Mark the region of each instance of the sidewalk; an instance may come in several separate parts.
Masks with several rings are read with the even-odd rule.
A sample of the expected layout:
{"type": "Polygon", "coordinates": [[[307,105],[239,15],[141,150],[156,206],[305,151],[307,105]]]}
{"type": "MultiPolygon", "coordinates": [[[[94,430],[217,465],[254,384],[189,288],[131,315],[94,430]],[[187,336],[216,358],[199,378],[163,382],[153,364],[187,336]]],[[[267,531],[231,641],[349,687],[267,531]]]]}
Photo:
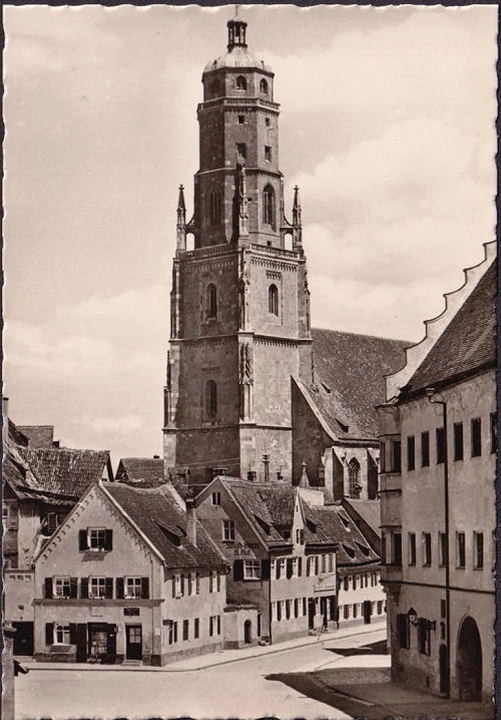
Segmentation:
{"type": "Polygon", "coordinates": [[[37,662],[31,659],[20,658],[21,663],[31,671],[46,670],[79,671],[106,671],[175,672],[200,671],[207,668],[245,660],[275,653],[280,653],[310,645],[318,644],[322,645],[327,641],[331,642],[339,639],[360,637],[360,644],[364,644],[364,637],[369,633],[378,631],[386,634],[386,619],[376,621],[367,625],[353,625],[329,632],[323,632],[320,636],[312,635],[278,643],[274,645],[245,647],[238,649],[226,649],[203,655],[198,655],[180,659],[160,667],[155,667],[147,665],[108,665],[80,663],[63,663],[37,662]]]}

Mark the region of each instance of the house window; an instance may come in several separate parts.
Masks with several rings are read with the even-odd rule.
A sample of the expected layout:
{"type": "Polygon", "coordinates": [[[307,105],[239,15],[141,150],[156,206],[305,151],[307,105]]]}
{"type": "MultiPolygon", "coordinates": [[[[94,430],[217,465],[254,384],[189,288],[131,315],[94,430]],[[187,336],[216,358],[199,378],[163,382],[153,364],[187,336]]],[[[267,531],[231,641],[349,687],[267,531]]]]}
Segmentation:
{"type": "Polygon", "coordinates": [[[247,147],[245,143],[237,143],[237,155],[241,158],[246,159],[247,157],[247,147]]]}
{"type": "Polygon", "coordinates": [[[183,641],[187,641],[189,638],[189,621],[190,620],[187,619],[183,620],[183,641]]]}
{"type": "Polygon", "coordinates": [[[416,537],[415,533],[408,533],[408,563],[411,567],[416,565],[416,537]]]}
{"type": "Polygon", "coordinates": [[[286,558],[279,558],[276,562],[276,580],[287,577],[286,576],[286,558]]]}
{"type": "Polygon", "coordinates": [[[111,530],[109,531],[104,528],[88,528],[88,549],[93,550],[111,550],[111,530]]]}
{"type": "Polygon", "coordinates": [[[356,604],[353,604],[353,609],[352,614],[354,619],[357,618],[358,614],[358,603],[354,603],[356,604]]]}
{"type": "Polygon", "coordinates": [[[268,295],[268,309],[269,313],[278,316],[279,314],[279,295],[277,285],[273,284],[269,286],[268,295]]]}
{"type": "Polygon", "coordinates": [[[184,592],[184,578],[181,574],[177,573],[173,577],[173,596],[177,598],[183,596],[184,592]]]}
{"type": "Polygon", "coordinates": [[[89,590],[89,597],[93,599],[111,599],[113,592],[113,582],[112,578],[100,577],[94,577],[90,579],[89,590]]]}
{"type": "Polygon", "coordinates": [[[264,94],[267,94],[268,92],[268,85],[267,81],[263,78],[260,82],[260,92],[264,94]]]}
{"type": "Polygon", "coordinates": [[[430,566],[432,561],[431,542],[431,534],[427,532],[422,533],[423,557],[423,566],[430,566]]]}
{"type": "Polygon", "coordinates": [[[330,553],[328,556],[328,571],[330,572],[334,572],[334,554],[330,553]]]}
{"type": "Polygon", "coordinates": [[[281,621],[282,617],[282,601],[277,601],[276,606],[276,613],[277,621],[281,621]]]}
{"type": "Polygon", "coordinates": [[[397,635],[398,639],[399,647],[403,649],[408,649],[410,645],[410,627],[408,615],[403,613],[399,613],[396,618],[397,624],[397,635]]]}
{"type": "Polygon", "coordinates": [[[463,423],[462,422],[458,423],[454,423],[453,429],[454,435],[454,460],[456,461],[463,460],[464,451],[463,444],[463,423]]]}
{"type": "Polygon", "coordinates": [[[496,453],[497,449],[497,413],[495,412],[490,414],[490,453],[496,453]]]}
{"type": "Polygon", "coordinates": [[[344,591],[348,591],[349,589],[350,583],[350,579],[349,577],[345,577],[343,580],[343,587],[344,591]]]}
{"type": "Polygon", "coordinates": [[[193,633],[194,639],[198,639],[199,638],[200,628],[200,622],[199,618],[195,618],[194,621],[194,628],[193,633]]]}
{"type": "Polygon", "coordinates": [[[220,577],[218,571],[215,570],[210,572],[209,579],[209,591],[210,593],[219,591],[220,589],[220,577]]]}
{"type": "Polygon", "coordinates": [[[247,88],[247,82],[245,77],[241,75],[238,75],[236,79],[236,88],[240,90],[246,90],[247,88]]]}
{"type": "Polygon", "coordinates": [[[206,315],[207,319],[213,319],[217,318],[217,290],[214,284],[208,284],[206,291],[206,315]]]}
{"type": "Polygon", "coordinates": [[[238,115],[238,124],[244,124],[245,122],[245,116],[243,115],[238,115]]]}
{"type": "Polygon", "coordinates": [[[243,567],[243,580],[259,580],[261,576],[260,569],[260,560],[244,560],[243,567]]]}
{"type": "Polygon", "coordinates": [[[220,492],[213,492],[211,497],[211,501],[213,506],[220,506],[221,504],[221,496],[220,492]]]}
{"type": "Polygon", "coordinates": [[[177,643],[178,637],[178,622],[176,621],[171,621],[169,625],[168,643],[170,644],[177,643]]]}
{"type": "Polygon", "coordinates": [[[291,600],[289,599],[288,598],[285,602],[285,615],[287,620],[289,620],[291,616],[291,600]]]}
{"type": "Polygon", "coordinates": [[[263,191],[263,223],[269,225],[274,226],[275,222],[275,195],[272,185],[267,185],[263,191]]]}
{"type": "Polygon", "coordinates": [[[53,583],[53,596],[56,598],[71,598],[71,582],[70,577],[55,577],[53,583]]]}
{"type": "Polygon", "coordinates": [[[443,567],[447,566],[448,546],[447,537],[446,533],[439,532],[439,565],[443,567]]]}
{"type": "Polygon", "coordinates": [[[401,533],[392,533],[392,542],[393,546],[392,549],[392,553],[393,565],[398,567],[402,567],[402,538],[401,533]]]}
{"type": "Polygon", "coordinates": [[[271,146],[265,146],[264,151],[264,153],[265,161],[270,162],[271,162],[272,158],[272,150],[271,146]]]}
{"type": "Polygon", "coordinates": [[[305,540],[304,531],[304,529],[296,529],[296,544],[304,544],[305,540]]]}
{"type": "Polygon", "coordinates": [[[215,635],[219,635],[221,632],[221,624],[220,615],[210,616],[209,621],[209,634],[211,637],[215,635]]]}
{"type": "Polygon", "coordinates": [[[61,644],[70,644],[70,625],[55,625],[54,630],[54,643],[61,644]]]}
{"type": "Polygon", "coordinates": [[[415,469],[415,436],[407,436],[407,471],[411,471],[415,469]]]}
{"type": "Polygon", "coordinates": [[[354,458],[352,458],[348,465],[349,494],[349,497],[355,499],[359,499],[362,488],[359,479],[360,469],[360,465],[358,461],[354,458]]]}
{"type": "Polygon", "coordinates": [[[437,464],[441,464],[445,462],[446,447],[445,436],[445,428],[436,428],[436,458],[437,464]]]}
{"type": "Polygon", "coordinates": [[[344,605],[343,608],[343,618],[346,620],[350,619],[349,618],[350,605],[344,605]]]}
{"type": "Polygon", "coordinates": [[[423,618],[418,618],[417,635],[418,641],[418,645],[419,653],[427,655],[430,655],[430,627],[427,621],[423,618]]]}
{"type": "Polygon", "coordinates": [[[266,127],[270,127],[270,118],[268,117],[265,118],[265,123],[266,127]]]}
{"type": "Polygon", "coordinates": [[[125,578],[125,597],[130,598],[137,599],[142,597],[142,577],[135,577],[131,576],[125,578]]]}
{"type": "Polygon", "coordinates": [[[215,418],[217,414],[217,386],[215,381],[211,379],[207,381],[206,386],[206,413],[208,418],[215,418]]]}
{"type": "Polygon", "coordinates": [[[209,222],[211,226],[219,226],[221,219],[221,196],[218,190],[212,190],[209,195],[209,222]]]}
{"type": "Polygon", "coordinates": [[[233,520],[223,520],[223,541],[229,542],[233,542],[235,539],[235,526],[233,520]]]}
{"type": "Polygon", "coordinates": [[[457,568],[465,568],[465,532],[456,532],[456,564],[457,568]]]}
{"type": "Polygon", "coordinates": [[[422,467],[428,467],[430,463],[430,454],[429,437],[429,433],[430,432],[426,431],[421,433],[421,463],[422,467]]]}
{"type": "Polygon", "coordinates": [[[58,524],[58,518],[57,514],[53,512],[49,512],[46,517],[46,530],[48,534],[53,534],[57,528],[58,524]]]}
{"type": "Polygon", "coordinates": [[[392,440],[391,445],[392,456],[391,458],[392,462],[391,471],[397,473],[401,472],[401,440],[392,440]]]}
{"type": "Polygon", "coordinates": [[[474,532],[473,536],[474,556],[474,569],[482,569],[484,564],[484,536],[482,532],[474,532]]]}
{"type": "Polygon", "coordinates": [[[475,418],[471,420],[471,456],[473,457],[481,455],[481,418],[475,418]]]}

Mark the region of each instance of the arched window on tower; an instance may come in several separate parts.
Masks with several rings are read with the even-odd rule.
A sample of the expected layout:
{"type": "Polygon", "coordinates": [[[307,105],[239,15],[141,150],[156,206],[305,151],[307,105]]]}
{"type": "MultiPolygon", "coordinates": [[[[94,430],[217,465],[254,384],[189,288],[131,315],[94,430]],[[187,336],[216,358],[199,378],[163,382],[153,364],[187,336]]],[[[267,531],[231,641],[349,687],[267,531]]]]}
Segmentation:
{"type": "Polygon", "coordinates": [[[275,222],[275,196],[273,188],[271,185],[267,185],[263,191],[263,223],[269,225],[274,226],[275,222]]]}
{"type": "Polygon", "coordinates": [[[217,290],[214,284],[208,284],[206,292],[206,315],[207,319],[213,319],[217,318],[217,290]]]}
{"type": "Polygon", "coordinates": [[[247,88],[247,82],[246,78],[242,75],[238,75],[236,79],[236,85],[237,89],[242,90],[246,90],[247,88]]]}
{"type": "Polygon", "coordinates": [[[221,216],[221,200],[220,193],[216,190],[212,190],[209,195],[209,221],[211,226],[216,226],[220,224],[221,216]]]}
{"type": "Polygon", "coordinates": [[[215,380],[208,380],[206,384],[206,412],[207,418],[212,419],[216,418],[217,412],[217,386],[215,380]]]}
{"type": "Polygon", "coordinates": [[[268,297],[268,307],[269,313],[278,316],[279,314],[279,295],[277,285],[273,284],[269,286],[268,297]]]}
{"type": "Polygon", "coordinates": [[[349,497],[353,499],[359,499],[362,488],[360,481],[360,465],[358,461],[354,458],[351,459],[348,465],[349,493],[349,497]]]}
{"type": "Polygon", "coordinates": [[[267,81],[263,78],[260,82],[260,92],[264,94],[268,94],[268,85],[267,81]]]}

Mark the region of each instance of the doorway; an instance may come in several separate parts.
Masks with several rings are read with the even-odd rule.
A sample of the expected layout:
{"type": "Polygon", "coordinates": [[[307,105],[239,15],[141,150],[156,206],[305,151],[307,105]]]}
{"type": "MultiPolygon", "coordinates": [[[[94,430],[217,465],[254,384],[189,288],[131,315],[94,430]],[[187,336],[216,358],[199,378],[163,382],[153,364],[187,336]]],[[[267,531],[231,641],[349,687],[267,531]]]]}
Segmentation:
{"type": "MultiPolygon", "coordinates": [[[[106,663],[114,663],[116,658],[116,631],[114,625],[102,623],[97,623],[88,625],[88,639],[89,643],[88,654],[88,658],[91,662],[106,663]]],[[[78,625],[77,627],[77,635],[78,633],[78,625]]],[[[77,646],[77,654],[78,652],[78,644],[77,646]]]]}
{"type": "Polygon", "coordinates": [[[13,649],[13,654],[21,656],[33,656],[34,640],[34,622],[12,622],[13,627],[18,631],[14,634],[13,649]]]}
{"type": "Polygon", "coordinates": [[[363,612],[364,624],[370,624],[371,622],[372,610],[372,604],[370,600],[367,600],[363,602],[363,612]]]}
{"type": "Polygon", "coordinates": [[[457,672],[459,691],[459,699],[465,701],[477,701],[481,700],[482,683],[482,652],[480,636],[477,625],[474,619],[470,617],[466,617],[461,624],[458,641],[457,660],[457,672]]]}
{"type": "Polygon", "coordinates": [[[448,664],[447,651],[447,645],[441,644],[439,648],[439,680],[440,684],[439,689],[440,693],[448,697],[449,691],[448,664]]]}
{"type": "Polygon", "coordinates": [[[245,644],[250,644],[252,641],[252,625],[251,620],[247,619],[244,623],[244,640],[245,644]]]}
{"type": "Polygon", "coordinates": [[[316,612],[316,608],[315,599],[313,598],[309,598],[308,601],[308,626],[310,630],[314,630],[314,620],[316,612]]]}
{"type": "Polygon", "coordinates": [[[126,625],[126,660],[142,660],[142,629],[141,625],[126,625]]]}

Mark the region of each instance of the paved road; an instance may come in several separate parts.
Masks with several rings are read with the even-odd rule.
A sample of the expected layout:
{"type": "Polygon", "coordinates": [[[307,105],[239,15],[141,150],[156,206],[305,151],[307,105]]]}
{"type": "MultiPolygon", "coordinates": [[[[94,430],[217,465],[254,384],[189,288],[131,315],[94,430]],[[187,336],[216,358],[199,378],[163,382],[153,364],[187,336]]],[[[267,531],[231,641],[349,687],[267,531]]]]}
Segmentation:
{"type": "MultiPolygon", "coordinates": [[[[335,641],[329,640],[307,646],[197,671],[175,672],[154,672],[115,670],[34,670],[16,678],[16,719],[21,720],[28,718],[60,720],[70,718],[149,718],[153,717],[230,718],[254,718],[274,716],[284,720],[294,717],[340,719],[350,718],[345,713],[319,701],[306,697],[283,683],[265,679],[268,674],[309,671],[319,668],[349,666],[361,660],[335,654],[326,648],[335,646],[335,641]]],[[[381,639],[381,630],[366,634],[363,641],[368,642],[381,639]]],[[[342,644],[345,648],[350,642],[347,637],[342,644]]],[[[353,639],[353,645],[360,644],[358,637],[353,639]]]]}

